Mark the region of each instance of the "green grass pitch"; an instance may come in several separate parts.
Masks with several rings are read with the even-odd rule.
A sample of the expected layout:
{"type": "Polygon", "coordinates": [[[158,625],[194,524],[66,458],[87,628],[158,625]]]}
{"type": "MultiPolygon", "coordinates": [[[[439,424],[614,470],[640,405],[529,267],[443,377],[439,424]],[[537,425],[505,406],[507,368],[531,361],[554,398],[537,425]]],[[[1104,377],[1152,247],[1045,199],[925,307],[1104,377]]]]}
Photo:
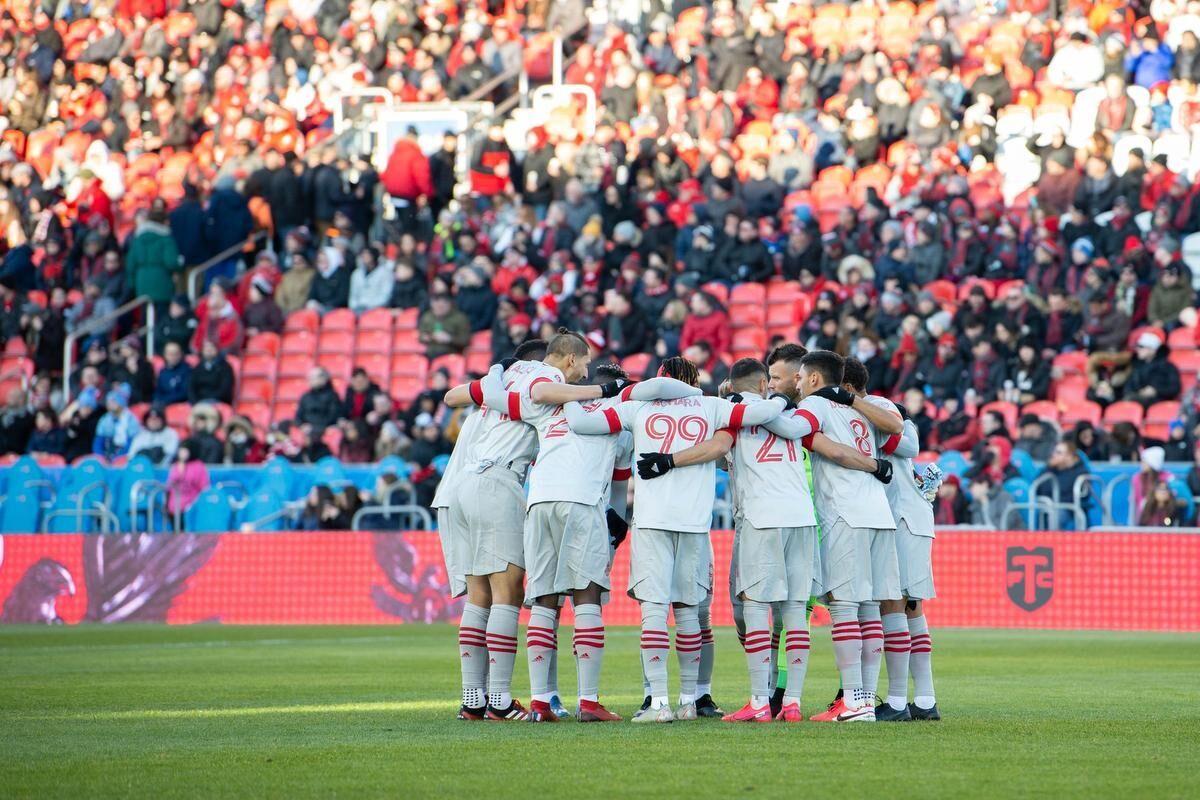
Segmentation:
{"type": "MultiPolygon", "coordinates": [[[[448,626],[269,628],[116,626],[50,629],[0,628],[0,797],[62,798],[143,797],[481,797],[720,797],[1195,797],[1200,715],[1200,637],[1180,635],[934,630],[934,666],[944,722],[892,725],[734,725],[704,720],[667,726],[465,723],[454,720],[459,682],[454,629],[448,626]]],[[[628,718],[641,698],[636,629],[609,630],[604,676],[606,704],[628,718]]],[[[719,630],[714,695],[728,710],[745,702],[744,662],[731,629],[719,630]]],[[[827,628],[815,632],[813,663],[806,688],[805,715],[819,711],[837,688],[827,628]]],[[[575,686],[573,659],[564,657],[560,677],[563,688],[575,686]]],[[[524,699],[528,691],[521,649],[514,689],[524,699]]]]}

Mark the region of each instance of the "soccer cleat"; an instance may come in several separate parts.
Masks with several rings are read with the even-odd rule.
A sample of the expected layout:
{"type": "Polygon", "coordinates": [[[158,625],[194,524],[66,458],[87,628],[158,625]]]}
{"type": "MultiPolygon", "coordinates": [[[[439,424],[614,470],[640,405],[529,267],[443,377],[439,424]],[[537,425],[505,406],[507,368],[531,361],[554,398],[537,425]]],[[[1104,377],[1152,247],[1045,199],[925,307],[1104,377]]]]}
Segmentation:
{"type": "Polygon", "coordinates": [[[681,704],[675,711],[675,719],[678,721],[687,721],[696,720],[698,716],[696,703],[681,704]]]}
{"type": "Polygon", "coordinates": [[[631,720],[634,723],[670,723],[675,720],[675,716],[669,705],[663,705],[656,709],[649,707],[644,708],[635,713],[631,720]]]}
{"type": "Polygon", "coordinates": [[[858,708],[852,709],[843,706],[843,710],[838,716],[836,722],[876,722],[875,710],[872,706],[864,704],[858,708]]]}
{"type": "Polygon", "coordinates": [[[531,702],[527,717],[532,722],[540,722],[557,723],[559,718],[548,702],[534,700],[531,702]]]}
{"type": "Polygon", "coordinates": [[[563,704],[560,697],[556,694],[551,697],[549,704],[551,709],[560,720],[569,718],[572,716],[568,709],[563,704]]]}
{"type": "Polygon", "coordinates": [[[466,721],[483,721],[486,717],[486,707],[471,708],[463,704],[457,714],[458,719],[466,721]]]}
{"type": "Polygon", "coordinates": [[[770,699],[770,706],[773,717],[778,717],[783,707],[783,700],[785,693],[785,687],[776,687],[770,699]]]}
{"type": "Polygon", "coordinates": [[[486,719],[490,721],[525,721],[529,719],[529,712],[522,706],[518,700],[514,699],[507,709],[498,709],[488,704],[486,712],[486,719]]]}
{"type": "Polygon", "coordinates": [[[651,707],[652,699],[651,695],[646,695],[642,704],[640,707],[640,710],[645,711],[651,707]]]}
{"type": "Polygon", "coordinates": [[[912,720],[917,721],[940,721],[941,719],[936,703],[930,709],[922,709],[911,702],[908,706],[908,711],[912,720]]]}
{"type": "Polygon", "coordinates": [[[809,717],[812,722],[833,722],[837,721],[839,715],[846,710],[843,699],[839,696],[830,704],[825,712],[809,717]]]}
{"type": "Polygon", "coordinates": [[[696,700],[695,704],[696,708],[696,712],[699,717],[712,718],[723,718],[725,713],[715,702],[710,694],[705,694],[696,700]]]}
{"type": "Polygon", "coordinates": [[[772,722],[769,704],[755,709],[749,702],[743,708],[736,712],[723,716],[722,720],[726,722],[748,722],[752,723],[761,722],[772,722]]]}
{"type": "Polygon", "coordinates": [[[893,708],[890,704],[885,702],[875,707],[875,716],[877,721],[884,722],[899,722],[912,721],[912,717],[907,707],[898,710],[893,708]]]}
{"type": "Polygon", "coordinates": [[[804,719],[799,705],[795,703],[791,703],[785,706],[782,706],[780,711],[774,717],[775,721],[780,722],[802,722],[804,719]]]}
{"type": "Polygon", "coordinates": [[[579,722],[610,722],[621,721],[622,717],[614,713],[609,711],[598,702],[590,701],[581,701],[579,713],[579,722]]]}

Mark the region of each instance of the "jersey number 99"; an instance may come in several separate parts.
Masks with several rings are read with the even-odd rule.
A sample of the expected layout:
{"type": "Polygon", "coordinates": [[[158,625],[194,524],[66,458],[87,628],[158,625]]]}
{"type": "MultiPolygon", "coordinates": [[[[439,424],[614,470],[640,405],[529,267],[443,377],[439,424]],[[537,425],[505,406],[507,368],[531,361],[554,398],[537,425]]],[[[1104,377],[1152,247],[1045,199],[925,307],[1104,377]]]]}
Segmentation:
{"type": "Polygon", "coordinates": [[[651,439],[660,441],[659,453],[672,453],[671,449],[677,437],[690,444],[698,444],[708,439],[708,423],[702,416],[685,416],[677,419],[665,414],[654,414],[647,418],[645,425],[646,434],[651,439]]]}

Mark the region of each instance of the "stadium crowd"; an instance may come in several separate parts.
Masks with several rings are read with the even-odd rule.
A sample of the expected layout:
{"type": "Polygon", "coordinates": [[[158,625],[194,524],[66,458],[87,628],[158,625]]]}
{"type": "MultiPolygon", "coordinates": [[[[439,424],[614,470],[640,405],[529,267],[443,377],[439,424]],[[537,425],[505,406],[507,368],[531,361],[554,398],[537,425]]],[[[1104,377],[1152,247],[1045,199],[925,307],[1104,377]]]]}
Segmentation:
{"type": "MultiPolygon", "coordinates": [[[[471,149],[466,180],[456,178],[457,136],[427,156],[411,134],[399,140],[380,172],[367,157],[324,146],[338,92],[379,85],[407,103],[463,99],[514,67],[545,69],[550,31],[570,31],[586,14],[581,0],[532,0],[526,4],[344,0],[45,0],[5,4],[0,20],[0,344],[4,348],[0,454],[150,456],[157,462],[254,463],[275,455],[311,463],[331,453],[350,463],[402,455],[427,499],[461,420],[440,403],[451,383],[562,325],[585,334],[599,361],[618,360],[637,376],[654,374],[661,359],[681,354],[700,367],[705,388],[715,392],[733,360],[788,340],[857,357],[871,369],[871,390],[903,402],[919,426],[924,450],[969,453],[971,471],[947,482],[935,506],[939,523],[994,521],[1015,447],[1070,484],[1091,460],[1146,461],[1156,477],[1164,460],[1193,461],[1200,418],[1195,290],[1181,242],[1200,229],[1200,187],[1169,147],[1200,125],[1200,3],[1171,0],[1127,4],[1025,0],[1001,4],[651,2],[569,42],[566,82],[590,86],[600,100],[594,137],[556,121],[530,130],[524,152],[514,153],[498,124],[471,149]],[[356,355],[378,353],[376,371],[356,359],[303,361],[304,390],[295,398],[247,393],[265,356],[278,357],[278,335],[327,329],[345,308],[356,355]],[[156,308],[155,354],[121,320],[80,338],[77,365],[62,391],[64,341],[82,325],[143,294],[156,308]],[[1041,170],[1029,190],[1007,197],[998,160],[1009,120],[1037,120],[1024,145],[1041,170]],[[188,301],[185,269],[229,253],[260,228],[268,237],[209,272],[202,297],[188,301]],[[1099,88],[1093,131],[1078,143],[1069,113],[1099,88]],[[389,309],[380,350],[363,349],[368,315],[389,309]]],[[[1144,519],[1174,519],[1170,487],[1147,481],[1144,519]]]]}

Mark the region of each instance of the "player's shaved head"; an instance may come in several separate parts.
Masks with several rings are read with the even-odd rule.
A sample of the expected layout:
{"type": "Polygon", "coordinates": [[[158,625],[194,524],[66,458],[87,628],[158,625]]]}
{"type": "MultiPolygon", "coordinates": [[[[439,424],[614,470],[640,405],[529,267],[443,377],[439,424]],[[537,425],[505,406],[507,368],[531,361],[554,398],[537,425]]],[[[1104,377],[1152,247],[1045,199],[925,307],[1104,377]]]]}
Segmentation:
{"type": "Polygon", "coordinates": [[[845,359],[834,352],[825,350],[809,352],[801,361],[801,365],[798,388],[801,398],[806,397],[812,392],[827,386],[839,386],[843,381],[845,365],[845,359]]]}
{"type": "Polygon", "coordinates": [[[550,340],[547,346],[547,357],[560,357],[575,356],[580,358],[588,356],[590,352],[589,345],[582,335],[561,327],[550,340]]]}
{"type": "Polygon", "coordinates": [[[546,357],[547,349],[547,342],[542,339],[533,339],[525,342],[518,346],[514,352],[514,357],[518,360],[532,360],[541,361],[546,357]]]}
{"type": "Polygon", "coordinates": [[[660,367],[658,375],[673,378],[694,387],[699,387],[699,372],[697,366],[681,356],[676,356],[665,359],[660,367]]]}
{"type": "Polygon", "coordinates": [[[768,372],[766,366],[759,360],[752,358],[742,358],[735,362],[731,368],[729,380],[731,389],[735,392],[754,392],[758,393],[762,391],[762,385],[768,378],[768,372]]]}
{"type": "Polygon", "coordinates": [[[869,372],[865,365],[856,358],[850,357],[845,359],[843,379],[843,384],[847,386],[853,391],[858,394],[865,394],[867,385],[869,381],[869,372]]]}

